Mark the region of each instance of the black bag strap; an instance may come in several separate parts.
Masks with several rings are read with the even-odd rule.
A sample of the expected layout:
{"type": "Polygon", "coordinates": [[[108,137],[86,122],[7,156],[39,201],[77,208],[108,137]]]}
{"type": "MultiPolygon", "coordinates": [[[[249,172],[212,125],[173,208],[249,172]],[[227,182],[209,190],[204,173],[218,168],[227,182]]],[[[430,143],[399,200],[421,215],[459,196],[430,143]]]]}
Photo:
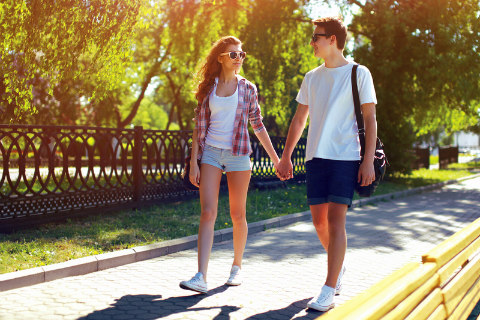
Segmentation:
{"type": "Polygon", "coordinates": [[[351,79],[352,85],[352,91],[354,103],[356,119],[357,123],[359,137],[361,148],[361,157],[363,158],[365,151],[365,136],[364,121],[363,116],[361,112],[360,101],[357,82],[357,74],[358,64],[355,64],[352,69],[351,79]]]}

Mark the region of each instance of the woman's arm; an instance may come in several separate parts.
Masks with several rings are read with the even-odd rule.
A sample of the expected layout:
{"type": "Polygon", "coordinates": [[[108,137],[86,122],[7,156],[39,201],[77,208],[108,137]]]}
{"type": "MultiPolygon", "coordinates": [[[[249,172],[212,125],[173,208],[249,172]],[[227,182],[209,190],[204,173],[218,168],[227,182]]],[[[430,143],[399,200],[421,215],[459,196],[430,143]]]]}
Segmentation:
{"type": "Polygon", "coordinates": [[[271,142],[271,140],[265,127],[262,121],[263,117],[261,116],[261,112],[260,107],[258,103],[258,98],[256,89],[254,88],[251,93],[250,100],[251,101],[249,111],[249,120],[255,134],[266,151],[270,158],[274,162],[275,169],[280,160],[271,142]]]}
{"type": "Polygon", "coordinates": [[[280,160],[271,142],[271,140],[266,129],[254,133],[257,137],[269,156],[270,158],[273,162],[275,167],[277,166],[280,160]]]}
{"type": "Polygon", "coordinates": [[[196,186],[199,187],[200,179],[200,169],[197,162],[198,152],[199,146],[197,138],[198,131],[196,127],[193,131],[192,142],[192,146],[190,164],[190,171],[189,178],[191,183],[196,186]]]}

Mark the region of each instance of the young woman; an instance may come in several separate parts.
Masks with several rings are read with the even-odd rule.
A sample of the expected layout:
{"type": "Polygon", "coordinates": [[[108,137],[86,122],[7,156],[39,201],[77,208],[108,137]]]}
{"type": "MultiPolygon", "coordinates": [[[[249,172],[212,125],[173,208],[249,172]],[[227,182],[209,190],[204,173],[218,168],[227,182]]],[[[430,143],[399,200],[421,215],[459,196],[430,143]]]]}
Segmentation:
{"type": "Polygon", "coordinates": [[[190,182],[199,187],[201,207],[200,225],[198,235],[198,273],[191,279],[180,283],[180,288],[207,293],[207,268],[213,242],[214,226],[217,214],[219,188],[222,172],[226,172],[229,192],[230,211],[233,227],[234,260],[226,285],[238,285],[242,284],[241,270],[242,260],[247,238],[246,203],[247,193],[251,175],[251,164],[250,159],[251,149],[248,128],[248,120],[256,135],[276,167],[279,161],[268,134],[263,124],[255,85],[238,75],[246,55],[242,50],[242,42],[231,35],[220,39],[214,44],[198,73],[199,83],[196,93],[198,106],[195,110],[195,126],[193,137],[190,176],[190,182]],[[197,159],[201,160],[201,165],[197,165],[197,159]]]}

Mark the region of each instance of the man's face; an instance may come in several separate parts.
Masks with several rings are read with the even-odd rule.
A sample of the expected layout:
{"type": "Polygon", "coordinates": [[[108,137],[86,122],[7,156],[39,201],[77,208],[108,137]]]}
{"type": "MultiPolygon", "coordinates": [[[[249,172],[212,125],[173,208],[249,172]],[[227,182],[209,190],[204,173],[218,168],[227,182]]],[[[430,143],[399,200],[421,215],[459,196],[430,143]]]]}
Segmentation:
{"type": "Polygon", "coordinates": [[[332,37],[335,37],[333,36],[328,37],[323,35],[326,34],[325,30],[323,27],[319,27],[317,26],[314,31],[314,34],[317,34],[316,39],[316,41],[310,40],[310,44],[314,49],[314,53],[316,57],[320,58],[324,58],[327,56],[331,46],[336,44],[335,43],[332,37]],[[322,35],[317,35],[319,34],[324,34],[322,35]]]}

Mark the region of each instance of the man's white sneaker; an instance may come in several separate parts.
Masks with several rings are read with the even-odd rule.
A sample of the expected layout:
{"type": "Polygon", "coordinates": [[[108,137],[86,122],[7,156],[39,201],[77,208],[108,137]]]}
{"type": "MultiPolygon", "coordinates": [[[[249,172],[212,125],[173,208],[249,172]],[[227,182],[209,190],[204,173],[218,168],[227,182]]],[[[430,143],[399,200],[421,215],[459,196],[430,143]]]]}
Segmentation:
{"type": "Polygon", "coordinates": [[[346,270],[346,267],[343,265],[337,280],[335,291],[335,295],[339,295],[341,293],[342,289],[342,279],[344,274],[346,270]]]}
{"type": "Polygon", "coordinates": [[[329,310],[333,308],[335,306],[334,299],[335,293],[335,289],[324,285],[321,290],[320,294],[319,295],[308,302],[307,307],[313,309],[324,312],[329,310]]]}
{"type": "Polygon", "coordinates": [[[243,281],[241,273],[241,270],[239,266],[233,265],[230,272],[230,276],[226,283],[228,285],[233,286],[237,286],[241,284],[242,284],[243,281]]]}
{"type": "Polygon", "coordinates": [[[190,290],[202,293],[207,293],[208,289],[207,288],[207,284],[204,280],[202,272],[198,272],[191,280],[185,281],[180,282],[180,287],[183,289],[190,290]]]}

